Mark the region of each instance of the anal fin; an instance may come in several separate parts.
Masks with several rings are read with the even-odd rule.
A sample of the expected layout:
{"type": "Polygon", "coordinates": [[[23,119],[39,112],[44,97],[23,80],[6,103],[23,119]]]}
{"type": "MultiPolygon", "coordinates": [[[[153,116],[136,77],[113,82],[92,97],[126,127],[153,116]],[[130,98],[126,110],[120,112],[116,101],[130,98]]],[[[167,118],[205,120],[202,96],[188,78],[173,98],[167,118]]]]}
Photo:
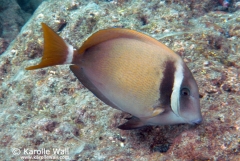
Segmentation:
{"type": "Polygon", "coordinates": [[[147,125],[143,122],[143,121],[138,118],[133,116],[132,118],[127,121],[127,122],[117,127],[120,129],[125,130],[129,130],[141,128],[147,125]]]}

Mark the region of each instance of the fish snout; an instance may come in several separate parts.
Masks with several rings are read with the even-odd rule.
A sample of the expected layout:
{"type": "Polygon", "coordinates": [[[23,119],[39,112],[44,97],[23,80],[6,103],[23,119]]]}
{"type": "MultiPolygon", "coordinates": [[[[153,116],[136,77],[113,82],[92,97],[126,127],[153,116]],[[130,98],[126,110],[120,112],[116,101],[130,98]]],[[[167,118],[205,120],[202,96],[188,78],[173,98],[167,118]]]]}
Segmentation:
{"type": "Polygon", "coordinates": [[[197,125],[201,124],[203,119],[202,118],[192,121],[192,124],[197,125]]]}

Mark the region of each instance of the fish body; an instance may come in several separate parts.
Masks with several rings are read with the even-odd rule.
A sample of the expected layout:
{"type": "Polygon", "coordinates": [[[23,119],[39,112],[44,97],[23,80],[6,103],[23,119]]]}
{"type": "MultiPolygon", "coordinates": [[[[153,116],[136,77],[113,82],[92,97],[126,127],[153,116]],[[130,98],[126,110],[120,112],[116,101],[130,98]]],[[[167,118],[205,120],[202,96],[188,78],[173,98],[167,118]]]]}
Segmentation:
{"type": "Polygon", "coordinates": [[[198,87],[190,71],[183,61],[180,56],[176,54],[166,46],[154,39],[144,34],[133,30],[116,28],[101,30],[89,37],[78,50],[74,50],[72,46],[68,44],[44,23],[42,25],[44,33],[44,52],[42,60],[38,65],[26,68],[29,70],[41,68],[49,66],[65,64],[71,64],[70,69],[84,86],[94,93],[98,98],[111,107],[124,111],[133,115],[132,119],[118,127],[122,129],[132,129],[141,127],[147,125],[160,125],[186,123],[195,124],[199,124],[202,120],[199,99],[198,87]]]}

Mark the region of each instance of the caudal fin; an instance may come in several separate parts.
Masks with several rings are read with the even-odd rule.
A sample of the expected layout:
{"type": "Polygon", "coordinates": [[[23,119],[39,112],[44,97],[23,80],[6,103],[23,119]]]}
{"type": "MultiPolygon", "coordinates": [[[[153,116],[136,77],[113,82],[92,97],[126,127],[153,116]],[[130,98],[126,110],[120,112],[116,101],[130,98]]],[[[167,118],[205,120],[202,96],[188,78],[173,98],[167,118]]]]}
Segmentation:
{"type": "Polygon", "coordinates": [[[50,66],[58,65],[63,64],[70,64],[72,61],[74,52],[73,51],[73,47],[70,45],[69,45],[58,35],[49,27],[44,23],[42,23],[42,27],[44,35],[44,47],[43,56],[41,61],[38,65],[27,67],[26,70],[30,70],[42,68],[50,66]]]}

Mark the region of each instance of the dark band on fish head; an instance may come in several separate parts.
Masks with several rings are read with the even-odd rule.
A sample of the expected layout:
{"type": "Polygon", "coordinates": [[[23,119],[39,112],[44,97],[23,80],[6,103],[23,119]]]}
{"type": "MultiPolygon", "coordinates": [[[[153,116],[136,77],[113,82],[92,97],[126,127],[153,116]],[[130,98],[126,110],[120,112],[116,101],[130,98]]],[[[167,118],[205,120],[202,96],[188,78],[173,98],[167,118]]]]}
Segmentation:
{"type": "Polygon", "coordinates": [[[173,88],[174,82],[174,75],[176,68],[173,61],[167,61],[165,64],[165,68],[163,72],[163,76],[160,86],[160,96],[159,101],[160,101],[162,105],[170,105],[171,103],[171,96],[173,88]]]}

